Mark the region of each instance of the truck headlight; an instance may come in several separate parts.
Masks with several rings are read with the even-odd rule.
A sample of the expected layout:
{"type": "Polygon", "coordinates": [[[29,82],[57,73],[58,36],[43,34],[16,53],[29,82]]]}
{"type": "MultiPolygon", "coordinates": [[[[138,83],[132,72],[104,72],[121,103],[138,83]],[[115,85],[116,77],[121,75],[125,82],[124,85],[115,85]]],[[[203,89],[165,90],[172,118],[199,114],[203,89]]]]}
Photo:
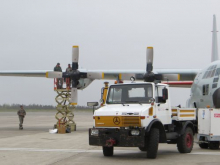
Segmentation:
{"type": "Polygon", "coordinates": [[[131,135],[134,136],[138,136],[140,133],[140,131],[138,130],[131,130],[131,135]]]}
{"type": "Polygon", "coordinates": [[[99,130],[97,129],[91,129],[91,135],[94,136],[98,136],[99,132],[99,130]]]}

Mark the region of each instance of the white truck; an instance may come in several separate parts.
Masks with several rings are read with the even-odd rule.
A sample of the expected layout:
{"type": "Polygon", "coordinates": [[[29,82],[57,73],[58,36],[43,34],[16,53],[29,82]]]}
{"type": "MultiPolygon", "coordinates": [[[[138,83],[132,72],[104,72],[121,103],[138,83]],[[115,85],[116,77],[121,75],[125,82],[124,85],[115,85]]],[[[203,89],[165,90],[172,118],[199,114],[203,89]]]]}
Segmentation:
{"type": "Polygon", "coordinates": [[[199,146],[202,148],[207,149],[205,148],[215,149],[219,149],[220,133],[220,128],[219,130],[220,122],[220,109],[206,108],[202,109],[202,108],[198,110],[198,132],[197,137],[199,141],[199,146]]]}
{"type": "Polygon", "coordinates": [[[187,108],[171,107],[170,102],[169,87],[165,84],[149,82],[145,82],[141,83],[135,83],[111,85],[108,91],[106,102],[106,104],[94,112],[94,127],[89,129],[89,145],[102,146],[104,156],[113,156],[114,147],[138,147],[142,151],[146,151],[146,158],[156,158],[159,143],[177,144],[177,147],[180,153],[190,153],[193,147],[194,140],[193,136],[197,131],[196,108],[187,108]]]}

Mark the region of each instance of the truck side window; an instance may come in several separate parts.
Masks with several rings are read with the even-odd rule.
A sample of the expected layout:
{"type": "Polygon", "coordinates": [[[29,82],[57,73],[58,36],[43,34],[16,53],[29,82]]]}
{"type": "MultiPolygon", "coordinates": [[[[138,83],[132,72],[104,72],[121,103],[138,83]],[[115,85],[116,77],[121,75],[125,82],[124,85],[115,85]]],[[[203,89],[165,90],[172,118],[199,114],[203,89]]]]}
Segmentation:
{"type": "Polygon", "coordinates": [[[156,96],[156,103],[166,103],[166,101],[163,97],[163,91],[162,93],[164,86],[157,86],[156,89],[156,94],[155,92],[156,96]]]}

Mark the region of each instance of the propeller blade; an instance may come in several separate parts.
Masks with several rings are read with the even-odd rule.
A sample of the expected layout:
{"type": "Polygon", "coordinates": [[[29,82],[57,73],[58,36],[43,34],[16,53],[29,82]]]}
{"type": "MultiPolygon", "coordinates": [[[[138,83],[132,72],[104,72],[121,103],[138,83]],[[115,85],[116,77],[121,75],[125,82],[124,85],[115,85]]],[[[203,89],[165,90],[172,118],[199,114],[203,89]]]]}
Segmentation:
{"type": "Polygon", "coordinates": [[[87,72],[87,78],[94,79],[103,79],[104,77],[104,73],[100,72],[87,72]]]}
{"type": "Polygon", "coordinates": [[[72,68],[73,70],[77,70],[78,68],[79,53],[79,47],[77,46],[73,46],[72,49],[72,68]]]}
{"type": "Polygon", "coordinates": [[[146,57],[147,67],[146,65],[146,70],[147,72],[151,72],[153,69],[153,47],[147,47],[146,57]]]}
{"type": "Polygon", "coordinates": [[[77,105],[78,97],[78,93],[77,88],[72,88],[71,91],[71,101],[70,99],[71,105],[77,105]]]}
{"type": "Polygon", "coordinates": [[[49,78],[62,78],[62,72],[46,72],[46,77],[49,78]]]}

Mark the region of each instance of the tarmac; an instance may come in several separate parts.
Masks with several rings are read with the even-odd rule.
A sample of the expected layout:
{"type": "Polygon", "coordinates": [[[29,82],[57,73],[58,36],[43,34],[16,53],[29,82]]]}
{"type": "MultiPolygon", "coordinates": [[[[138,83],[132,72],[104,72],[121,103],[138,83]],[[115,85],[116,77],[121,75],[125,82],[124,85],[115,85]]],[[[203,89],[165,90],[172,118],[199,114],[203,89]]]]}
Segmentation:
{"type": "Polygon", "coordinates": [[[190,154],[180,154],[177,150],[176,145],[172,144],[160,144],[157,158],[152,160],[145,157],[146,153],[141,151],[137,148],[130,148],[115,147],[114,153],[114,157],[104,157],[102,153],[102,148],[95,146],[89,146],[88,141],[88,128],[92,128],[93,124],[92,112],[79,111],[75,112],[75,116],[74,119],[77,125],[77,130],[74,132],[66,134],[50,134],[49,131],[57,121],[54,117],[56,111],[51,112],[28,112],[24,120],[24,130],[19,130],[19,120],[15,112],[0,112],[0,165],[52,165],[104,165],[118,165],[116,164],[125,165],[143,164],[152,165],[220,165],[220,150],[199,149],[201,148],[195,142],[193,150],[190,154]]]}

